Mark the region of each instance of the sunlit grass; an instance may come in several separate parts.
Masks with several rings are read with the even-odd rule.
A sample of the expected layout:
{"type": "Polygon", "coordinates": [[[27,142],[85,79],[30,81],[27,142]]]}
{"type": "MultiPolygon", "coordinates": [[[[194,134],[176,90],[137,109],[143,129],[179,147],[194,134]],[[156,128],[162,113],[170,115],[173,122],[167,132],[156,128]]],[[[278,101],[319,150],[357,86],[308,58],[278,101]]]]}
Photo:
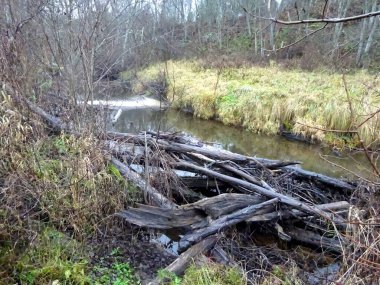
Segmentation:
{"type": "MultiPolygon", "coordinates": [[[[320,71],[308,72],[297,70],[286,70],[276,65],[265,67],[226,68],[221,69],[211,68],[203,68],[195,61],[170,61],[165,64],[156,64],[138,73],[138,77],[144,80],[152,80],[160,71],[166,73],[169,84],[168,93],[168,98],[172,100],[173,108],[189,108],[193,110],[195,116],[205,119],[215,118],[228,125],[242,126],[252,131],[272,134],[277,133],[281,122],[292,126],[292,132],[319,141],[326,141],[332,144],[346,144],[341,140],[328,141],[332,136],[323,131],[307,126],[314,126],[322,129],[351,130],[380,107],[380,79],[363,71],[359,71],[354,74],[346,75],[348,94],[352,105],[353,115],[351,113],[347,96],[344,86],[342,74],[320,71]]],[[[359,129],[360,136],[367,144],[380,140],[380,115],[377,115],[359,129]]],[[[350,145],[357,144],[357,138],[350,138],[350,145]]]]}

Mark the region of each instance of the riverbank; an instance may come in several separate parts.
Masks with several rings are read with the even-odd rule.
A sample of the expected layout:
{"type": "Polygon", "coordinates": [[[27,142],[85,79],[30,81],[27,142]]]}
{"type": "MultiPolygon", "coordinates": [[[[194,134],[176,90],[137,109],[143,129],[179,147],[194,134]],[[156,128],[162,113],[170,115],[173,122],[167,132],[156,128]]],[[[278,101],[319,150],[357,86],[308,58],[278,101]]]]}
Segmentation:
{"type": "MultiPolygon", "coordinates": [[[[191,112],[197,117],[205,119],[216,119],[228,125],[239,126],[254,132],[260,132],[268,134],[275,134],[281,131],[287,131],[314,141],[325,142],[330,145],[340,148],[345,147],[354,147],[359,145],[359,138],[350,132],[357,129],[361,139],[372,147],[378,147],[380,139],[380,118],[378,114],[361,125],[363,121],[369,118],[378,108],[380,104],[379,94],[380,79],[363,71],[345,75],[346,90],[342,74],[320,71],[308,72],[296,70],[286,70],[276,64],[266,67],[231,67],[219,68],[204,66],[201,61],[169,61],[165,63],[153,65],[137,73],[138,80],[134,87],[137,91],[143,84],[139,83],[155,80],[164,73],[168,84],[167,97],[172,103],[173,107],[191,112]],[[323,130],[340,130],[343,132],[327,132],[323,130]]],[[[127,74],[121,75],[125,78],[127,74]]]]}
{"type": "MultiPolygon", "coordinates": [[[[230,195],[230,186],[219,182],[214,190],[208,182],[206,187],[195,184],[196,189],[202,188],[194,197],[193,187],[180,183],[167,166],[182,167],[176,163],[163,163],[169,159],[192,155],[199,159],[210,153],[228,155],[220,160],[253,163],[242,167],[251,170],[260,186],[239,180],[241,184],[272,196],[284,191],[269,191],[270,187],[281,187],[293,194],[289,187],[297,187],[297,197],[303,197],[306,187],[316,188],[320,184],[309,181],[323,176],[310,177],[306,172],[291,168],[287,176],[275,169],[285,165],[262,159],[256,170],[252,168],[257,162],[257,158],[250,158],[208,147],[202,142],[190,140],[189,149],[182,152],[184,145],[175,142],[184,140],[174,134],[159,133],[170,141],[165,142],[157,137],[122,134],[109,132],[101,135],[98,129],[87,128],[73,134],[69,126],[62,124],[59,118],[51,116],[29,101],[27,105],[14,104],[12,100],[5,100],[0,103],[1,129],[2,135],[0,153],[3,159],[0,165],[0,216],[0,284],[141,284],[157,275],[171,279],[171,284],[227,284],[231,285],[256,284],[271,284],[276,280],[298,284],[310,279],[310,275],[322,278],[319,270],[329,270],[331,264],[342,271],[334,277],[346,280],[376,278],[371,275],[375,267],[364,270],[355,259],[336,265],[332,264],[331,257],[325,251],[318,257],[314,255],[311,260],[322,258],[323,262],[304,269],[305,258],[313,253],[304,249],[298,252],[299,246],[283,247],[285,242],[278,242],[278,234],[283,232],[281,226],[273,231],[257,232],[257,229],[270,229],[266,226],[254,226],[252,234],[238,226],[233,227],[217,239],[223,251],[232,250],[227,256],[232,256],[231,263],[220,265],[206,258],[186,269],[181,282],[179,277],[162,269],[175,258],[151,243],[153,234],[116,217],[129,210],[134,211],[136,203],[143,204],[148,190],[152,201],[167,201],[185,209],[192,203],[187,199],[200,199],[207,195],[206,201],[211,201],[216,193],[230,195]],[[148,187],[143,177],[132,171],[127,175],[128,161],[139,163],[148,161],[144,154],[149,154],[149,166],[159,171],[150,173],[148,187]],[[301,173],[305,180],[289,177],[295,173],[301,173]],[[108,160],[111,154],[124,160],[112,159],[112,163],[108,160]],[[23,116],[27,110],[31,111],[27,121],[23,116]],[[130,160],[128,149],[137,155],[130,160]],[[111,148],[109,139],[120,148],[111,148]],[[271,240],[270,244],[261,242],[261,238],[271,240]],[[182,146],[170,150],[170,146],[182,146]],[[143,146],[145,151],[138,153],[143,146]],[[162,172],[161,165],[166,165],[162,172]],[[252,262],[245,264],[246,259],[252,262]]],[[[370,185],[362,187],[352,194],[336,192],[329,187],[324,187],[303,198],[308,204],[313,194],[317,204],[331,202],[339,196],[351,203],[357,211],[365,211],[365,218],[361,220],[365,226],[349,235],[351,244],[363,239],[368,242],[357,248],[356,255],[366,262],[377,258],[376,252],[372,254],[371,248],[378,249],[372,238],[378,231],[366,226],[375,224],[377,205],[372,205],[375,188],[370,185]],[[324,191],[334,191],[325,197],[324,191]]],[[[209,222],[208,211],[204,209],[205,213],[196,211],[194,217],[209,222]]],[[[351,255],[352,247],[342,242],[342,251],[351,255]]],[[[322,233],[330,238],[335,238],[335,232],[322,233]]],[[[244,197],[254,199],[255,195],[247,191],[244,197]]],[[[219,167],[216,162],[209,170],[214,171],[219,167]]],[[[319,213],[312,208],[305,206],[308,211],[319,213]]],[[[276,199],[261,203],[273,203],[276,199]]],[[[201,163],[197,167],[203,168],[205,164],[201,163]]],[[[239,192],[243,189],[235,186],[239,192]]]]}

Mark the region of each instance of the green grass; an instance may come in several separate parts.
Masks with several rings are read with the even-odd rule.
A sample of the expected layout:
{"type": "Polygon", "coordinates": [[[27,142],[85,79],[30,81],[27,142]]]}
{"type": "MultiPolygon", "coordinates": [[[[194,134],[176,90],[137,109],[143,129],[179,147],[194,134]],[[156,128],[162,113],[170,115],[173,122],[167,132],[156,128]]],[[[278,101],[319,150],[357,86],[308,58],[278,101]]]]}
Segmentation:
{"type": "Polygon", "coordinates": [[[229,267],[217,264],[212,263],[208,263],[199,267],[193,265],[189,267],[186,271],[181,283],[181,285],[245,285],[246,283],[241,271],[234,267],[229,267]]]}
{"type": "Polygon", "coordinates": [[[52,229],[47,228],[40,234],[34,242],[19,259],[16,264],[17,275],[21,284],[26,284],[30,285],[39,284],[47,284],[52,281],[57,280],[63,284],[89,284],[89,279],[85,273],[88,263],[82,248],[76,241],[69,238],[63,234],[52,229]]]}
{"type": "Polygon", "coordinates": [[[121,250],[118,246],[112,250],[110,254],[101,258],[98,264],[93,267],[90,274],[91,276],[91,284],[96,285],[110,285],[108,284],[117,285],[137,285],[141,284],[141,283],[134,270],[129,263],[121,261],[121,250]],[[107,261],[105,266],[104,262],[105,258],[107,261]]]}
{"type": "MultiPolygon", "coordinates": [[[[205,119],[217,119],[228,125],[241,126],[254,132],[260,132],[271,134],[277,134],[280,124],[286,123],[286,129],[317,141],[324,141],[330,144],[340,146],[357,145],[357,138],[346,134],[344,138],[338,134],[329,133],[304,125],[308,125],[324,129],[332,129],[346,131],[352,129],[380,107],[380,78],[371,75],[364,71],[358,71],[353,74],[346,75],[349,97],[352,104],[353,114],[351,114],[349,104],[343,82],[343,75],[326,71],[307,72],[298,70],[286,70],[275,64],[265,67],[247,67],[218,69],[212,68],[202,68],[197,61],[170,61],[166,64],[157,64],[149,67],[139,72],[138,77],[144,82],[154,79],[160,71],[165,70],[168,82],[168,97],[172,102],[173,108],[192,108],[195,116],[205,119]]],[[[375,142],[375,146],[380,144],[380,115],[377,115],[359,128],[359,133],[362,139],[368,144],[375,142]]]]}

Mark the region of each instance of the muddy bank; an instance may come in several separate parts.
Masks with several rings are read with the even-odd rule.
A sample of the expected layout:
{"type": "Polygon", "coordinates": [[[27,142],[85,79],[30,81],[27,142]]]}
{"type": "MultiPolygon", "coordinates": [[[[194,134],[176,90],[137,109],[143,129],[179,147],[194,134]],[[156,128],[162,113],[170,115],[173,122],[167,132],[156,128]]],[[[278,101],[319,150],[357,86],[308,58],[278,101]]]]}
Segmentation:
{"type": "MultiPolygon", "coordinates": [[[[90,241],[88,246],[91,248],[91,266],[95,267],[112,268],[115,263],[128,263],[134,270],[141,282],[141,284],[145,284],[156,277],[158,271],[164,268],[174,261],[177,256],[165,249],[163,245],[155,241],[158,235],[152,231],[148,231],[126,224],[109,229],[106,235],[90,241]]],[[[96,276],[97,272],[92,274],[96,276]]]]}

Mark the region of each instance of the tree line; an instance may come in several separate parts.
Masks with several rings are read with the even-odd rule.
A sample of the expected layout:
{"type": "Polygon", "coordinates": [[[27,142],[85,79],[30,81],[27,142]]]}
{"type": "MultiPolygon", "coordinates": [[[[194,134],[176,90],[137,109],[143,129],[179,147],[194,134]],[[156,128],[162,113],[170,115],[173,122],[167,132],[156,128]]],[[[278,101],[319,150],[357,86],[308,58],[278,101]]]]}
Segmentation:
{"type": "Polygon", "coordinates": [[[6,82],[21,86],[26,93],[38,95],[41,91],[54,84],[56,89],[74,98],[79,92],[90,98],[101,79],[112,76],[121,70],[142,66],[158,60],[213,54],[233,55],[259,61],[275,58],[286,60],[301,58],[312,61],[341,64],[348,66],[370,67],[379,62],[380,16],[380,3],[376,0],[357,1],[353,0],[243,0],[235,1],[213,0],[164,0],[160,1],[146,0],[0,0],[0,4],[3,8],[0,12],[2,82],[6,82]],[[65,79],[64,83],[54,81],[58,74],[65,79]],[[338,21],[347,17],[348,21],[338,21]]]}

